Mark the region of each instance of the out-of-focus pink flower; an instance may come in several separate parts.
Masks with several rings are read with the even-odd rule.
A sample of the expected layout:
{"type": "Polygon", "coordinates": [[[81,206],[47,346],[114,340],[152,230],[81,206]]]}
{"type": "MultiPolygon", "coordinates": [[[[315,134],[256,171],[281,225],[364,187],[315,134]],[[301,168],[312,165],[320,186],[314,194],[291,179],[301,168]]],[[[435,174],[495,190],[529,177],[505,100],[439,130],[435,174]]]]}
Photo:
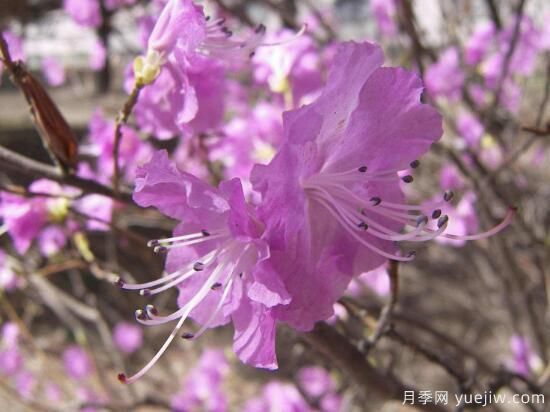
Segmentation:
{"type": "Polygon", "coordinates": [[[99,0],[63,0],[63,6],[65,10],[77,24],[87,27],[97,27],[101,24],[102,20],[99,0]]]}
{"type": "Polygon", "coordinates": [[[140,348],[143,342],[143,333],[141,328],[133,324],[125,322],[119,322],[115,327],[113,331],[113,338],[114,342],[118,348],[122,351],[126,353],[131,353],[135,351],[140,348]]]}
{"type": "Polygon", "coordinates": [[[68,376],[80,380],[87,378],[92,374],[93,370],[92,362],[89,356],[83,348],[76,345],[71,345],[63,352],[63,362],[65,370],[68,376]]]}
{"type": "Polygon", "coordinates": [[[444,190],[459,189],[464,188],[465,184],[464,180],[457,167],[453,164],[449,163],[445,163],[442,167],[440,173],[440,187],[444,190]]]}
{"type": "Polygon", "coordinates": [[[226,397],[222,390],[222,382],[224,377],[228,371],[228,364],[223,352],[219,350],[208,349],[202,354],[198,363],[188,375],[182,387],[182,390],[172,397],[171,406],[173,411],[178,412],[185,412],[191,410],[202,410],[212,412],[225,412],[228,408],[226,397]]]}
{"type": "MultiPolygon", "coordinates": [[[[3,218],[5,227],[13,240],[15,248],[20,254],[24,254],[29,248],[40,232],[45,227],[47,223],[64,217],[66,211],[67,201],[60,197],[44,197],[38,196],[30,199],[6,192],[0,192],[0,216],[3,218]]],[[[39,193],[54,195],[63,195],[63,190],[57,183],[44,179],[40,179],[29,185],[29,191],[39,193]]]]}
{"type": "Polygon", "coordinates": [[[243,410],[245,412],[287,411],[298,412],[311,412],[311,409],[294,385],[277,381],[273,381],[264,386],[261,396],[251,399],[245,403],[243,410]]]}
{"type": "Polygon", "coordinates": [[[98,71],[104,68],[106,63],[107,57],[107,52],[105,47],[102,41],[97,38],[92,47],[89,63],[91,70],[98,71]]]}
{"type": "Polygon", "coordinates": [[[37,380],[35,376],[30,371],[22,370],[15,377],[15,386],[18,393],[23,399],[30,399],[33,395],[34,390],[37,384],[37,380]]]}
{"type": "Polygon", "coordinates": [[[466,112],[462,112],[458,117],[456,123],[457,129],[460,135],[465,141],[468,146],[474,148],[478,147],[481,138],[484,132],[483,126],[476,117],[475,115],[466,112]]]}
{"type": "MultiPolygon", "coordinates": [[[[321,62],[319,58],[319,53],[312,39],[308,36],[304,35],[282,45],[272,48],[259,48],[255,53],[253,59],[255,80],[261,84],[267,84],[272,92],[279,93],[292,97],[292,101],[286,104],[293,103],[293,107],[298,107],[304,103],[309,103],[310,96],[319,92],[322,85],[322,80],[320,69],[321,62]]],[[[267,40],[273,43],[282,42],[293,37],[294,33],[289,30],[283,30],[276,34],[268,36],[267,40]]]]}
{"type": "Polygon", "coordinates": [[[476,26],[475,30],[466,42],[464,51],[465,53],[465,61],[467,64],[474,65],[480,62],[485,56],[490,47],[495,35],[495,28],[493,23],[489,21],[484,21],[476,26]]]}
{"type": "Polygon", "coordinates": [[[370,5],[370,9],[376,21],[378,29],[383,36],[392,37],[397,34],[397,28],[396,19],[397,9],[396,0],[371,0],[370,5]]]}
{"type": "Polygon", "coordinates": [[[12,376],[16,374],[21,368],[23,364],[23,359],[18,347],[3,349],[0,350],[0,373],[6,376],[12,376]]]}
{"type": "Polygon", "coordinates": [[[63,66],[58,59],[51,57],[45,57],[42,61],[42,70],[47,81],[50,86],[56,87],[62,85],[65,81],[65,70],[63,66]]]}
{"type": "Polygon", "coordinates": [[[44,393],[47,401],[49,403],[55,404],[61,401],[63,396],[62,397],[62,392],[60,387],[57,384],[50,382],[45,385],[44,393]]]}
{"type": "Polygon", "coordinates": [[[512,352],[512,359],[508,361],[509,368],[518,374],[527,377],[531,374],[540,370],[542,366],[542,361],[532,349],[530,344],[527,338],[519,335],[513,335],[510,341],[510,345],[512,352]]]}
{"type": "Polygon", "coordinates": [[[464,73],[460,66],[459,53],[456,47],[450,47],[442,53],[436,63],[432,64],[427,70],[425,76],[425,82],[428,93],[434,97],[443,97],[454,101],[461,97],[462,87],[464,83],[464,73]]]}

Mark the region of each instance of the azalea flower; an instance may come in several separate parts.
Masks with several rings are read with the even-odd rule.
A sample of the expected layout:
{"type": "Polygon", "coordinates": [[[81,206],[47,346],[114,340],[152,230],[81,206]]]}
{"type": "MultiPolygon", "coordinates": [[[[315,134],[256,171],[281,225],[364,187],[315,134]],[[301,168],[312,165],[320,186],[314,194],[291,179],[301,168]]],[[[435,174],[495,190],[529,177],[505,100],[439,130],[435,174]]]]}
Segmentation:
{"type": "Polygon", "coordinates": [[[221,350],[207,349],[201,356],[197,364],[190,372],[183,383],[181,391],[172,397],[171,406],[172,410],[176,412],[185,412],[191,410],[203,410],[211,412],[225,412],[228,408],[227,401],[222,389],[223,380],[229,370],[229,366],[226,358],[221,350]]]}
{"type": "Polygon", "coordinates": [[[42,196],[27,198],[14,194],[6,192],[0,192],[0,215],[3,220],[3,227],[10,235],[18,253],[23,254],[29,249],[32,243],[46,226],[50,223],[58,222],[65,218],[67,212],[68,202],[66,198],[60,197],[56,197],[56,195],[62,196],[63,192],[61,186],[54,182],[44,179],[40,179],[29,185],[29,191],[32,192],[52,195],[52,197],[42,196]]]}
{"type": "Polygon", "coordinates": [[[181,309],[162,317],[153,305],[136,312],[136,320],[145,325],[156,325],[177,321],[177,325],[155,357],[141,370],[128,379],[123,373],[119,377],[122,382],[133,382],[143,375],[159,358],[180,330],[189,316],[202,325],[197,332],[185,332],[182,336],[187,339],[196,339],[208,329],[232,322],[235,328],[234,341],[234,350],[242,361],[258,367],[273,369],[277,366],[274,347],[275,331],[275,322],[271,314],[271,307],[288,303],[289,297],[281,282],[268,264],[263,264],[270,256],[268,243],[262,239],[264,225],[258,220],[252,207],[245,202],[241,185],[238,179],[222,182],[217,189],[186,173],[180,171],[169,160],[165,150],[154,154],[150,162],[139,169],[133,200],[142,207],[154,206],[168,216],[180,221],[171,238],[154,240],[148,244],[158,253],[168,253],[166,264],[167,275],[156,280],[137,285],[118,282],[120,287],[127,290],[139,290],[143,296],[155,295],[176,286],[180,292],[178,300],[181,309]]]}
{"type": "Polygon", "coordinates": [[[42,70],[49,85],[55,87],[62,85],[65,81],[65,71],[63,66],[58,59],[51,57],[47,57],[42,60],[42,70]]]}
{"type": "Polygon", "coordinates": [[[102,21],[99,0],[63,0],[63,6],[65,10],[77,24],[86,27],[90,27],[94,28],[99,27],[102,21]]]}
{"type": "Polygon", "coordinates": [[[429,94],[433,97],[443,97],[455,102],[460,98],[464,81],[464,73],[460,65],[459,53],[456,47],[450,47],[439,55],[439,59],[426,70],[425,77],[426,87],[429,94]]]}
{"type": "Polygon", "coordinates": [[[383,36],[392,37],[397,34],[397,26],[396,22],[397,12],[397,7],[396,0],[372,0],[370,3],[371,12],[375,18],[378,29],[383,36]]]}
{"type": "Polygon", "coordinates": [[[268,166],[255,166],[251,179],[255,189],[263,193],[258,215],[267,223],[266,234],[272,247],[272,260],[292,298],[291,304],[275,309],[276,318],[288,322],[298,329],[310,329],[317,320],[325,319],[327,312],[345,288],[351,277],[378,267],[388,259],[411,262],[415,253],[401,254],[395,243],[400,241],[423,242],[440,236],[454,239],[479,239],[497,233],[509,224],[514,214],[512,209],[501,224],[484,233],[460,236],[446,233],[449,217],[441,212],[441,207],[451,200],[452,193],[446,193],[430,205],[431,213],[425,214],[423,205],[405,204],[401,185],[413,182],[413,177],[409,173],[420,165],[417,159],[442,135],[442,120],[436,110],[420,102],[422,84],[416,74],[397,68],[382,68],[383,56],[380,48],[371,44],[349,42],[341,45],[321,96],[311,104],[284,114],[285,143],[268,166]],[[336,297],[329,306],[322,298],[331,294],[336,297]],[[312,317],[306,322],[304,312],[312,317]],[[312,293],[319,297],[313,302],[312,293]],[[324,262],[318,268],[315,262],[324,262]]]}
{"type": "Polygon", "coordinates": [[[295,386],[291,384],[274,381],[264,386],[262,393],[259,397],[248,400],[243,408],[243,412],[287,411],[300,412],[311,412],[312,409],[309,406],[295,386]]]}
{"type": "Polygon", "coordinates": [[[119,322],[115,327],[113,331],[113,340],[115,344],[122,352],[127,353],[133,353],[142,346],[143,340],[143,334],[141,328],[133,324],[126,322],[119,322]]]}
{"type": "Polygon", "coordinates": [[[93,366],[92,361],[89,356],[83,348],[77,345],[70,345],[64,352],[62,357],[65,370],[68,376],[78,380],[82,380],[89,377],[93,372],[93,366]]]}

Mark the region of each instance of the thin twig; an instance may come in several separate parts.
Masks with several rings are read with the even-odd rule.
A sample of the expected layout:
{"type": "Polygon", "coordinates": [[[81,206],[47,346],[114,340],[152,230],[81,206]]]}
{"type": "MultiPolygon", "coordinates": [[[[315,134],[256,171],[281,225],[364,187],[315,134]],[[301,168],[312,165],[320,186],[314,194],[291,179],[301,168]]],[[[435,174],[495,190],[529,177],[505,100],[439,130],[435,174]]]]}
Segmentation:
{"type": "Polygon", "coordinates": [[[119,163],[120,147],[122,136],[122,128],[127,122],[137,102],[141,91],[144,86],[141,84],[136,82],[122,109],[117,117],[116,121],[113,150],[113,183],[114,193],[118,196],[120,193],[119,183],[120,175],[120,165],[119,163]]]}
{"type": "Polygon", "coordinates": [[[87,193],[94,193],[104,195],[113,198],[119,199],[128,203],[132,203],[131,193],[126,190],[120,192],[119,196],[115,196],[114,190],[95,181],[79,177],[75,175],[65,175],[59,169],[41,162],[39,162],[16,153],[4,147],[0,146],[0,160],[3,168],[11,169],[14,172],[24,174],[33,177],[39,176],[81,189],[87,193]]]}
{"type": "Polygon", "coordinates": [[[399,263],[398,261],[390,260],[388,273],[390,281],[390,298],[386,305],[382,311],[374,332],[368,340],[368,346],[373,347],[378,341],[389,329],[395,306],[398,300],[399,284],[398,279],[399,263]]]}

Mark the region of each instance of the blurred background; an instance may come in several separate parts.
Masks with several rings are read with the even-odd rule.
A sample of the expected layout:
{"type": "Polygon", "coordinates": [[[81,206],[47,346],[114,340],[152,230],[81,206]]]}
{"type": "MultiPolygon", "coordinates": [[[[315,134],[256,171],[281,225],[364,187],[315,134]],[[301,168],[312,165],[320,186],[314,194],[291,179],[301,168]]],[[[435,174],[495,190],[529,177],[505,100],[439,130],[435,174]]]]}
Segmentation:
{"type": "MultiPolygon", "coordinates": [[[[138,208],[130,202],[93,199],[83,205],[64,196],[34,197],[28,192],[31,184],[44,177],[35,170],[18,170],[0,165],[1,212],[0,239],[0,408],[12,411],[333,411],[470,410],[507,411],[550,411],[550,237],[550,149],[550,3],[543,0],[204,0],[207,15],[227,17],[227,26],[243,37],[261,23],[267,27],[267,39],[291,38],[307,22],[307,32],[297,40],[259,50],[230,76],[222,126],[180,133],[155,110],[162,98],[146,94],[128,124],[129,158],[124,162],[123,188],[133,187],[133,168],[158,148],[167,148],[181,167],[213,182],[249,171],[235,168],[238,162],[269,161],[280,140],[281,112],[311,101],[320,89],[333,56],[335,42],[344,40],[371,41],[383,46],[387,66],[402,66],[419,73],[427,87],[422,100],[437,107],[444,117],[444,136],[422,160],[413,185],[405,188],[412,203],[423,203],[449,189],[455,192],[454,206],[445,211],[451,218],[450,232],[462,235],[484,231],[499,223],[510,205],[520,210],[512,226],[491,239],[471,242],[436,241],[420,245],[415,262],[399,266],[400,290],[390,329],[371,348],[367,341],[391,295],[387,266],[365,274],[351,284],[347,294],[335,306],[335,316],[310,334],[300,334],[282,325],[278,331],[279,371],[267,372],[242,365],[231,351],[232,328],[213,329],[195,342],[175,342],[148,375],[134,385],[120,385],[117,373],[137,370],[153,356],[171,330],[168,325],[145,329],[135,322],[134,311],[152,301],[113,286],[118,275],[143,282],[160,276],[164,260],[146,247],[147,240],[167,236],[175,224],[157,212],[138,208]],[[5,224],[14,214],[36,222],[40,208],[47,208],[47,220],[23,246],[5,224]],[[488,392],[508,395],[526,394],[525,403],[496,402],[486,406],[456,406],[455,395],[488,392]],[[426,401],[427,405],[403,405],[405,390],[448,392],[449,402],[426,401]],[[254,139],[245,155],[236,151],[234,145],[245,131],[254,139]],[[534,396],[546,393],[546,405],[534,396]],[[344,360],[335,348],[351,355],[344,360]]],[[[164,1],[126,0],[0,0],[0,27],[14,60],[20,60],[43,84],[78,137],[80,158],[90,166],[86,176],[108,186],[112,177],[101,174],[102,158],[112,151],[115,118],[128,98],[132,60],[145,51],[148,34],[164,1]]],[[[33,125],[27,102],[4,66],[0,86],[0,145],[37,162],[52,163],[33,125]]],[[[157,308],[175,310],[177,293],[171,291],[152,300],[157,308]]]]}

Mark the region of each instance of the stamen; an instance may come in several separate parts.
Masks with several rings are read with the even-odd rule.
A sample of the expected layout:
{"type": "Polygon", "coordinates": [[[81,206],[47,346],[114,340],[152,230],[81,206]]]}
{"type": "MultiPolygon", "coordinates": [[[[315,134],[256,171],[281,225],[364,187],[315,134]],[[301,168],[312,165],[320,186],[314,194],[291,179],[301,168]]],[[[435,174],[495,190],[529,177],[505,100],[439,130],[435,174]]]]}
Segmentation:
{"type": "Polygon", "coordinates": [[[413,182],[414,179],[413,176],[409,175],[406,175],[401,178],[402,181],[406,183],[410,183],[413,182]]]}
{"type": "Polygon", "coordinates": [[[454,193],[450,190],[445,192],[443,198],[445,202],[449,202],[454,197],[454,193]]]}
{"type": "Polygon", "coordinates": [[[367,166],[362,166],[358,168],[358,170],[360,173],[364,173],[367,172],[368,169],[367,166]]]}
{"type": "Polygon", "coordinates": [[[441,215],[442,212],[441,209],[435,209],[432,213],[432,219],[438,219],[441,215]]]}
{"type": "Polygon", "coordinates": [[[196,336],[192,333],[188,332],[184,333],[183,333],[181,337],[186,340],[190,340],[194,338],[196,336]]]}
{"type": "Polygon", "coordinates": [[[420,166],[420,162],[419,160],[415,160],[410,163],[410,167],[414,169],[418,168],[420,166]]]}
{"type": "Polygon", "coordinates": [[[377,197],[373,197],[370,199],[370,203],[371,202],[373,206],[378,206],[381,202],[382,201],[381,198],[377,197]]]}
{"type": "Polygon", "coordinates": [[[437,224],[438,228],[440,228],[447,223],[449,219],[447,215],[442,215],[438,220],[437,224]]]}

